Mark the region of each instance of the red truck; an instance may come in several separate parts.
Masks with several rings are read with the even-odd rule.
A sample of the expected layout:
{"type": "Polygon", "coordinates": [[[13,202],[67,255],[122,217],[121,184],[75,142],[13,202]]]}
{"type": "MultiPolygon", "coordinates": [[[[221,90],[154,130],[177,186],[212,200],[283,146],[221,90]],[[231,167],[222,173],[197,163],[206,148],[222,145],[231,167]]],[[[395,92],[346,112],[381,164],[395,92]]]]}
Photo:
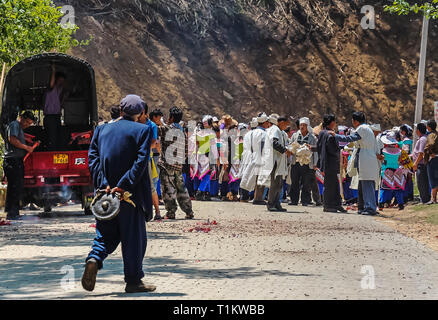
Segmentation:
{"type": "Polygon", "coordinates": [[[6,76],[2,99],[2,107],[0,119],[0,128],[3,139],[8,125],[23,110],[32,110],[37,118],[37,123],[25,130],[27,144],[35,146],[34,152],[27,155],[24,164],[25,168],[23,204],[33,203],[44,208],[44,213],[49,213],[54,205],[72,200],[80,200],[86,215],[92,214],[89,207],[93,194],[93,186],[88,167],[88,151],[92,135],[98,121],[98,114],[94,70],[88,62],[65,54],[53,53],[46,53],[27,58],[13,66],[6,76]],[[49,147],[47,131],[43,125],[45,96],[49,88],[52,66],[67,75],[64,88],[66,95],[62,105],[61,127],[58,133],[58,146],[55,150],[49,147]]]}

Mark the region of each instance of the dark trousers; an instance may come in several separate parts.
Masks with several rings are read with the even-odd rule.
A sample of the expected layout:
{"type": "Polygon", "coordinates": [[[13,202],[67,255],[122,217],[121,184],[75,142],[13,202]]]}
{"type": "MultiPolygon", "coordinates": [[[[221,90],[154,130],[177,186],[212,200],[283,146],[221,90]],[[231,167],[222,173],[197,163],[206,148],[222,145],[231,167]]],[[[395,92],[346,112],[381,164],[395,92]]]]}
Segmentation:
{"type": "Polygon", "coordinates": [[[313,201],[317,204],[320,204],[321,202],[321,196],[318,183],[316,177],[314,173],[313,176],[312,189],[311,189],[313,201]]]}
{"type": "Polygon", "coordinates": [[[103,221],[97,220],[96,225],[96,236],[90,252],[86,260],[87,261],[92,258],[96,259],[100,270],[103,266],[103,262],[109,254],[113,253],[121,242],[122,248],[122,252],[124,267],[125,282],[129,284],[137,284],[144,277],[143,268],[143,260],[145,255],[147,243],[145,214],[140,210],[125,202],[121,202],[119,214],[114,219],[107,221],[103,221]]]}
{"type": "Polygon", "coordinates": [[[289,193],[290,199],[293,204],[298,204],[300,197],[300,190],[301,192],[301,204],[311,204],[311,192],[313,180],[315,175],[314,170],[307,165],[302,166],[298,163],[297,163],[291,167],[291,178],[292,182],[289,193]]]}
{"type": "Polygon", "coordinates": [[[418,167],[416,174],[417,184],[420,196],[421,201],[422,203],[426,203],[430,201],[431,197],[429,180],[428,175],[427,166],[423,164],[419,164],[418,167]]]}
{"type": "Polygon", "coordinates": [[[59,143],[60,139],[59,139],[61,128],[61,115],[45,115],[44,118],[44,127],[46,131],[48,140],[48,146],[49,150],[55,150],[59,148],[59,143]]]}
{"type": "Polygon", "coordinates": [[[358,187],[358,211],[361,212],[364,210],[364,201],[363,196],[362,185],[359,180],[358,187]]]}
{"type": "Polygon", "coordinates": [[[220,192],[221,196],[225,196],[230,192],[234,195],[238,195],[240,182],[239,180],[229,183],[230,182],[222,182],[222,184],[220,186],[220,192]]]}
{"type": "MultiPolygon", "coordinates": [[[[264,201],[263,197],[265,188],[266,187],[262,186],[256,185],[254,193],[254,201],[259,201],[257,202],[264,201]]],[[[258,176],[256,180],[257,182],[258,178],[258,176]]]]}
{"type": "Polygon", "coordinates": [[[23,192],[24,182],[24,166],[22,158],[5,158],[3,165],[4,172],[7,178],[7,192],[5,206],[5,211],[8,217],[14,217],[19,215],[20,204],[21,196],[23,192]]]}
{"type": "Polygon", "coordinates": [[[249,191],[248,191],[244,189],[241,188],[239,189],[240,193],[240,200],[247,201],[250,199],[249,191]]]}
{"type": "Polygon", "coordinates": [[[324,187],[323,196],[324,208],[332,208],[330,209],[341,207],[342,203],[340,192],[340,189],[338,177],[336,171],[331,172],[325,172],[324,179],[324,187]]]}
{"type": "Polygon", "coordinates": [[[276,207],[280,207],[281,205],[281,201],[280,199],[281,193],[283,186],[283,178],[281,175],[275,176],[276,173],[277,163],[275,163],[270,177],[271,181],[268,195],[268,199],[267,206],[271,208],[276,207]]]}

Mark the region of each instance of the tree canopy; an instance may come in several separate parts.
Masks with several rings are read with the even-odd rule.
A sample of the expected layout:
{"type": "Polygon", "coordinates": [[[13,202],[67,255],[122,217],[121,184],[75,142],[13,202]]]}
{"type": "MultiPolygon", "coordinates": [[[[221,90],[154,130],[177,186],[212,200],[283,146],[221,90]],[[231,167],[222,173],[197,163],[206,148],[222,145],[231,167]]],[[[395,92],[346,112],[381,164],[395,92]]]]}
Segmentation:
{"type": "Polygon", "coordinates": [[[433,19],[438,19],[438,0],[426,1],[420,2],[422,3],[412,1],[400,0],[394,0],[391,5],[385,5],[385,11],[395,14],[402,15],[407,15],[411,13],[421,13],[427,17],[433,19]]]}
{"type": "Polygon", "coordinates": [[[60,52],[66,52],[70,47],[80,45],[79,41],[73,38],[73,36],[78,28],[75,24],[61,25],[60,20],[63,15],[60,7],[56,7],[51,0],[0,0],[0,62],[11,65],[29,56],[53,50],[60,52]]]}

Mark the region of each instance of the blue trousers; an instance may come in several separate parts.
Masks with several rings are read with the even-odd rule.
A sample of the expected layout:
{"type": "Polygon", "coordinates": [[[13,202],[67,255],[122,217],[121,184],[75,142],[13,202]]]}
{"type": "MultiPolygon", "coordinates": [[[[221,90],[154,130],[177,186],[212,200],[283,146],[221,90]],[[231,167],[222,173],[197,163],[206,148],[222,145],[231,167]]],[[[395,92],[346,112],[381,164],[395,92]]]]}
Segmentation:
{"type": "Polygon", "coordinates": [[[267,198],[268,193],[269,189],[270,188],[265,188],[263,194],[263,200],[266,200],[267,198]]]}
{"type": "Polygon", "coordinates": [[[114,219],[107,221],[96,220],[96,236],[93,243],[91,251],[86,259],[87,261],[92,258],[96,259],[99,269],[103,268],[103,263],[107,256],[115,251],[120,242],[122,246],[122,253],[124,265],[124,279],[127,284],[137,284],[144,277],[143,266],[143,260],[145,255],[147,242],[145,214],[140,208],[135,208],[131,205],[125,202],[121,202],[119,214],[114,219]]]}
{"type": "Polygon", "coordinates": [[[375,185],[375,181],[373,180],[360,180],[359,183],[361,184],[364,204],[364,211],[369,212],[376,212],[377,206],[376,202],[375,185]]]}
{"type": "Polygon", "coordinates": [[[281,191],[280,197],[280,201],[285,200],[283,199],[287,199],[287,197],[289,186],[286,182],[285,180],[283,183],[283,187],[281,191]]]}
{"type": "Polygon", "coordinates": [[[193,187],[195,194],[198,189],[200,184],[200,181],[198,177],[194,177],[192,181],[193,181],[193,187]]]}
{"type": "Polygon", "coordinates": [[[319,187],[320,195],[323,195],[324,186],[321,182],[317,181],[318,187],[319,187]]]}
{"type": "Polygon", "coordinates": [[[158,196],[161,196],[161,192],[160,179],[158,179],[157,189],[156,189],[158,196]]]}
{"type": "Polygon", "coordinates": [[[204,192],[210,192],[210,176],[211,175],[207,174],[200,180],[200,184],[199,185],[198,190],[204,192]]]}
{"type": "Polygon", "coordinates": [[[404,204],[404,191],[402,190],[391,190],[381,189],[380,192],[380,203],[385,203],[390,201],[395,197],[396,199],[398,204],[404,204]]]}
{"type": "Polygon", "coordinates": [[[210,180],[210,195],[214,196],[218,196],[220,187],[219,182],[219,180],[215,179],[217,180],[210,180]]]}
{"type": "Polygon", "coordinates": [[[353,191],[350,187],[351,183],[351,178],[349,179],[347,179],[343,184],[344,199],[347,200],[348,200],[358,197],[356,196],[358,195],[354,196],[353,191]]]}

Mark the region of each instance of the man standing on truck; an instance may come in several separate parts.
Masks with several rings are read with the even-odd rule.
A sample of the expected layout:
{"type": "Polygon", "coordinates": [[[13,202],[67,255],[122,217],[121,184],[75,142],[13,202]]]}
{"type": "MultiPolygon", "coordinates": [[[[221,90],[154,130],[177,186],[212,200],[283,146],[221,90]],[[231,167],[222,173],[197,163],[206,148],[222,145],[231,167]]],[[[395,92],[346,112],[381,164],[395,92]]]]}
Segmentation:
{"type": "Polygon", "coordinates": [[[66,75],[62,72],[56,72],[56,69],[54,65],[52,65],[52,72],[50,82],[50,88],[46,94],[45,98],[44,113],[44,127],[46,131],[48,139],[48,150],[56,150],[58,147],[58,138],[60,133],[61,125],[61,106],[63,101],[64,95],[63,91],[66,75]]]}
{"type": "Polygon", "coordinates": [[[103,263],[107,256],[115,251],[121,242],[126,286],[125,291],[129,293],[154,291],[157,287],[145,284],[140,280],[144,277],[143,268],[143,261],[147,245],[146,226],[146,220],[152,219],[152,208],[151,187],[148,166],[153,135],[151,127],[137,122],[140,115],[146,107],[145,103],[138,95],[128,95],[121,102],[122,119],[111,124],[105,124],[96,128],[89,150],[89,167],[95,188],[99,190],[105,190],[109,193],[123,195],[125,191],[132,194],[131,199],[134,204],[121,200],[119,214],[110,220],[96,220],[96,235],[91,251],[86,259],[86,264],[82,279],[82,287],[90,292],[94,290],[98,269],[103,268],[103,263]]]}
{"type": "Polygon", "coordinates": [[[32,125],[36,119],[32,112],[26,111],[19,117],[19,121],[15,120],[8,125],[6,133],[5,152],[3,166],[4,172],[7,178],[7,193],[5,206],[6,218],[10,220],[17,220],[21,217],[19,215],[20,203],[20,197],[23,193],[24,179],[24,168],[23,159],[27,153],[32,152],[32,147],[25,144],[24,130],[32,125]]]}

